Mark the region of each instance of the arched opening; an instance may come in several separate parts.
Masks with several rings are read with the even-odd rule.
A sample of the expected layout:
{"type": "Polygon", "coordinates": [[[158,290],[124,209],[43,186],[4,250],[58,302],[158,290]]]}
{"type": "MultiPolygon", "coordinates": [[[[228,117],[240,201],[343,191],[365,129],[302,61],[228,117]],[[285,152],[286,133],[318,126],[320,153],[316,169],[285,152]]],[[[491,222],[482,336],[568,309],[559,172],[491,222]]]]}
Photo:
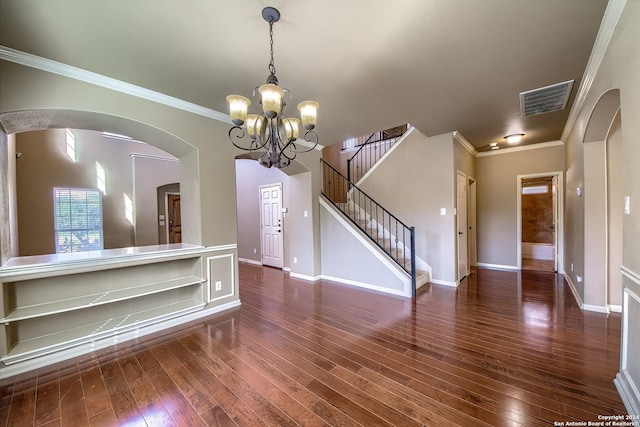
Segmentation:
{"type": "Polygon", "coordinates": [[[622,233],[623,199],[621,133],[620,90],[612,89],[602,95],[594,107],[587,126],[583,142],[584,186],[584,297],[584,307],[597,311],[620,311],[622,302],[622,284],[621,273],[623,237],[622,233]]]}
{"type": "MultiPolygon", "coordinates": [[[[11,197],[3,201],[6,209],[0,209],[0,220],[9,224],[8,233],[2,233],[2,264],[10,258],[19,255],[18,239],[17,216],[15,165],[17,158],[15,151],[15,135],[32,131],[69,128],[105,132],[126,135],[136,140],[143,141],[173,155],[182,162],[178,179],[196,183],[197,157],[192,154],[197,150],[184,141],[162,130],[144,123],[121,117],[92,112],[68,110],[34,110],[4,113],[0,114],[0,124],[8,136],[9,153],[7,167],[12,174],[7,183],[11,197]]],[[[182,231],[182,242],[200,245],[200,230],[199,191],[192,186],[186,186],[187,197],[182,199],[187,201],[187,205],[183,204],[183,211],[187,217],[185,223],[189,225],[182,231]]],[[[154,227],[153,233],[157,233],[154,227]]],[[[133,241],[139,240],[134,237],[133,241]]]]}

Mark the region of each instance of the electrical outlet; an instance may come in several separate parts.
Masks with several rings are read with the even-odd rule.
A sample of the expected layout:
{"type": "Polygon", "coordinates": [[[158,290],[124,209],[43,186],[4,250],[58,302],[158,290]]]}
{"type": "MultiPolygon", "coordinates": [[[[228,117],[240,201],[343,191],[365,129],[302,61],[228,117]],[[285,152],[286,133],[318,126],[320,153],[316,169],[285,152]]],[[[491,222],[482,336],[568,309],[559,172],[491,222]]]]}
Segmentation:
{"type": "Polygon", "coordinates": [[[297,264],[298,260],[297,257],[293,257],[293,263],[296,264],[297,264]]]}
{"type": "Polygon", "coordinates": [[[257,249],[255,248],[253,248],[253,254],[256,254],[257,253],[257,249]]]}
{"type": "Polygon", "coordinates": [[[574,264],[572,263],[571,262],[570,267],[571,272],[575,271],[574,270],[574,264]]]}
{"type": "Polygon", "coordinates": [[[215,284],[215,291],[220,291],[222,287],[222,282],[220,281],[216,281],[215,284]]]}

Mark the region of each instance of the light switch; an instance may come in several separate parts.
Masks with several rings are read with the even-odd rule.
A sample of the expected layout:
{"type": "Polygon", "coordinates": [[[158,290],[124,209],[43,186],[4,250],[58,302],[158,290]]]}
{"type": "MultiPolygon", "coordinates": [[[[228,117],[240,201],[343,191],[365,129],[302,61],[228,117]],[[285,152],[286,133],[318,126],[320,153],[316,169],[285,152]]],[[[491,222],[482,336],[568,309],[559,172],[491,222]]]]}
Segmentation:
{"type": "Polygon", "coordinates": [[[441,208],[440,210],[440,214],[441,216],[445,216],[446,214],[446,208],[441,208]]]}
{"type": "Polygon", "coordinates": [[[305,218],[308,217],[308,212],[306,209],[304,212],[304,216],[305,218]]]}

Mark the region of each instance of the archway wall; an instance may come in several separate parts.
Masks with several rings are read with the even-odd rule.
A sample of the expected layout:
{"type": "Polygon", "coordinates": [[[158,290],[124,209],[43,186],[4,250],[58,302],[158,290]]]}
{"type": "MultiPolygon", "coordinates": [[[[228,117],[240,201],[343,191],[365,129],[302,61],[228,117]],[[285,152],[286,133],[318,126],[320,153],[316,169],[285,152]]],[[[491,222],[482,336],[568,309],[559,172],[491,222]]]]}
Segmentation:
{"type": "MultiPolygon", "coordinates": [[[[31,129],[54,127],[71,127],[120,133],[152,144],[178,157],[181,164],[181,199],[185,215],[182,219],[183,242],[208,246],[237,244],[236,217],[235,157],[243,152],[234,148],[228,141],[229,124],[207,117],[63,76],[5,61],[0,61],[0,114],[15,112],[45,112],[35,115],[31,129]]],[[[300,257],[311,262],[301,264],[299,274],[316,277],[319,273],[319,229],[317,200],[320,194],[319,150],[298,156],[305,169],[311,172],[308,210],[311,214],[299,225],[314,237],[302,244],[300,257]]]]}
{"type": "Polygon", "coordinates": [[[135,138],[147,141],[180,158],[183,172],[182,180],[185,202],[189,207],[184,226],[185,243],[216,245],[235,243],[235,189],[232,182],[224,178],[234,174],[234,151],[225,143],[227,124],[163,105],[75,80],[15,64],[2,62],[0,66],[0,113],[8,112],[45,110],[59,112],[63,118],[56,118],[57,123],[67,121],[69,126],[75,125],[73,111],[89,112],[94,114],[80,114],[85,128],[125,133],[135,138]],[[200,221],[200,218],[221,218],[221,221],[200,221]],[[222,225],[232,222],[234,227],[222,225]]]}
{"type": "Polygon", "coordinates": [[[565,261],[569,267],[573,262],[574,269],[566,268],[567,274],[580,302],[596,306],[602,305],[602,301],[586,300],[584,284],[577,281],[577,275],[584,277],[585,263],[585,213],[584,198],[577,195],[577,188],[585,189],[584,144],[591,142],[601,142],[605,140],[617,109],[621,109],[621,128],[624,188],[624,195],[629,196],[631,204],[630,214],[624,216],[623,266],[635,272],[640,272],[640,191],[640,187],[633,184],[640,181],[640,145],[636,142],[640,131],[640,85],[640,59],[628,53],[637,50],[640,37],[640,3],[627,1],[617,26],[574,124],[565,140],[565,154],[566,184],[565,207],[566,238],[565,261]],[[617,93],[619,93],[619,105],[615,106],[617,93]]]}
{"type": "MultiPolygon", "coordinates": [[[[576,276],[584,274],[585,258],[585,213],[584,198],[577,196],[576,188],[585,186],[585,172],[584,149],[590,141],[604,140],[601,132],[588,133],[590,120],[600,99],[611,90],[619,90],[620,110],[621,114],[620,129],[623,185],[622,194],[629,199],[629,213],[623,215],[622,294],[622,330],[620,370],[614,382],[629,413],[638,413],[640,409],[640,396],[638,390],[640,383],[640,359],[629,355],[640,354],[640,185],[640,145],[638,138],[640,131],[640,56],[631,54],[638,50],[640,37],[640,1],[610,0],[607,11],[618,8],[622,11],[608,43],[596,72],[572,127],[567,129],[563,138],[566,150],[565,161],[567,181],[567,190],[565,199],[566,247],[565,252],[566,262],[575,264],[573,271],[567,270],[566,275],[580,303],[598,308],[602,301],[586,300],[591,298],[585,290],[590,284],[586,282],[577,283],[576,276]]],[[[615,115],[608,114],[609,127],[615,115]]]]}

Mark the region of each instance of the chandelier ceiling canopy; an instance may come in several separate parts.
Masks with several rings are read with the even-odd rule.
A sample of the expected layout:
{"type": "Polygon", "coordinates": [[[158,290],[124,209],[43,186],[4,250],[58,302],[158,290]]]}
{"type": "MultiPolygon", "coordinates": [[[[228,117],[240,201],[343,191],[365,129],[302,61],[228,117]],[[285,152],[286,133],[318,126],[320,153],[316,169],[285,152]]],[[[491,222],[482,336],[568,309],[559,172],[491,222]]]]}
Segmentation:
{"type": "Polygon", "coordinates": [[[226,98],[229,103],[231,120],[234,125],[229,131],[229,138],[232,144],[240,149],[258,153],[258,160],[263,166],[281,168],[288,166],[298,153],[311,151],[318,145],[318,137],[314,130],[317,122],[317,115],[318,103],[314,101],[305,101],[298,104],[300,119],[292,117],[283,117],[283,110],[286,104],[285,99],[285,92],[291,97],[291,92],[287,89],[279,86],[274,63],[273,34],[273,24],[280,19],[280,12],[272,7],[265,7],[262,12],[262,16],[269,25],[270,47],[270,62],[268,66],[269,74],[264,84],[253,89],[253,97],[259,92],[262,109],[261,114],[248,114],[250,99],[241,95],[230,95],[226,98]],[[304,128],[305,132],[302,138],[305,142],[301,144],[299,139],[300,125],[304,128]]]}

